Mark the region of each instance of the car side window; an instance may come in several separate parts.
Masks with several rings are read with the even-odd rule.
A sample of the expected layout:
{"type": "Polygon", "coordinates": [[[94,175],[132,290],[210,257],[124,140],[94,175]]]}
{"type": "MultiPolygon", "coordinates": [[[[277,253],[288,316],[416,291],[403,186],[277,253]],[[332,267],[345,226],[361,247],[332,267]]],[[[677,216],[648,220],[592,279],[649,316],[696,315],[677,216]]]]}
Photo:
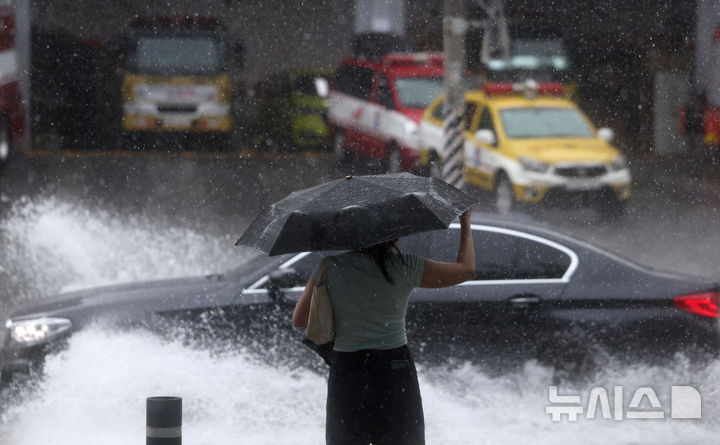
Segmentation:
{"type": "Polygon", "coordinates": [[[389,82],[386,76],[382,75],[379,79],[378,83],[377,94],[376,92],[377,101],[380,105],[390,110],[394,110],[395,108],[392,92],[389,82]]]}
{"type": "Polygon", "coordinates": [[[426,232],[402,238],[398,241],[398,246],[403,253],[411,253],[421,257],[437,261],[448,262],[454,261],[457,253],[457,248],[459,240],[459,232],[455,230],[443,230],[426,232]]]}
{"type": "Polygon", "coordinates": [[[312,252],[289,266],[295,269],[301,279],[303,287],[317,266],[328,253],[326,252],[312,252]]]}
{"type": "Polygon", "coordinates": [[[471,128],[477,107],[477,104],[473,103],[466,103],[463,115],[463,127],[465,131],[472,131],[472,128],[471,128]]]}
{"type": "Polygon", "coordinates": [[[508,234],[488,232],[482,232],[475,243],[476,249],[476,280],[516,280],[539,279],[561,279],[571,263],[571,259],[566,253],[548,245],[534,240],[508,234]]]}
{"type": "Polygon", "coordinates": [[[337,87],[340,92],[366,100],[369,98],[371,92],[373,76],[373,72],[371,69],[352,66],[345,66],[340,68],[337,73],[337,87]]]}
{"type": "Polygon", "coordinates": [[[311,252],[301,258],[289,266],[297,272],[301,280],[301,286],[304,286],[314,270],[326,256],[337,255],[342,253],[344,251],[324,251],[322,252],[311,252]]]}
{"type": "MultiPolygon", "coordinates": [[[[474,280],[484,281],[497,280],[562,279],[571,263],[570,257],[564,252],[541,242],[515,235],[484,230],[473,230],[476,262],[476,272],[474,280]]],[[[415,254],[436,261],[455,262],[459,240],[459,230],[452,229],[444,231],[434,231],[403,238],[399,243],[402,251],[415,254]]]]}
{"type": "Polygon", "coordinates": [[[478,125],[478,130],[482,129],[491,130],[495,133],[495,128],[490,111],[486,106],[481,112],[480,119],[478,125]]]}
{"type": "MultiPolygon", "coordinates": [[[[476,273],[473,280],[483,281],[502,280],[554,279],[561,279],[571,264],[571,258],[564,252],[544,243],[512,234],[483,230],[473,230],[476,262],[476,273]]],[[[445,262],[455,262],[460,232],[456,228],[422,233],[401,238],[398,243],[401,252],[414,254],[424,258],[445,262]]],[[[312,273],[325,256],[340,253],[338,252],[312,252],[290,265],[299,273],[303,286],[312,273]]]]}
{"type": "Polygon", "coordinates": [[[444,101],[441,101],[432,111],[431,116],[435,119],[442,121],[444,121],[444,115],[443,111],[444,107],[444,101]]]}
{"type": "Polygon", "coordinates": [[[570,257],[565,253],[553,247],[527,239],[517,238],[517,255],[515,263],[516,267],[516,275],[522,279],[542,279],[553,278],[557,279],[562,278],[570,265],[571,261],[570,257]]]}

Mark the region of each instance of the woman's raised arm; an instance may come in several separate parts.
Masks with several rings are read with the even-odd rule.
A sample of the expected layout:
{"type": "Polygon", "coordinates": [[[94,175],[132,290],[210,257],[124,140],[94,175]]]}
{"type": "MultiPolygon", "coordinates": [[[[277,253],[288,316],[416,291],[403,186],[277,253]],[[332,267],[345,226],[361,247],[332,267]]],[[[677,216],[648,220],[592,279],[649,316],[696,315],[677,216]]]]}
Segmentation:
{"type": "Polygon", "coordinates": [[[421,287],[426,288],[439,288],[452,286],[463,282],[472,279],[475,273],[475,259],[470,220],[471,209],[469,209],[460,216],[461,229],[460,244],[458,250],[457,258],[455,263],[445,263],[426,259],[424,265],[424,270],[421,283],[421,287]]]}

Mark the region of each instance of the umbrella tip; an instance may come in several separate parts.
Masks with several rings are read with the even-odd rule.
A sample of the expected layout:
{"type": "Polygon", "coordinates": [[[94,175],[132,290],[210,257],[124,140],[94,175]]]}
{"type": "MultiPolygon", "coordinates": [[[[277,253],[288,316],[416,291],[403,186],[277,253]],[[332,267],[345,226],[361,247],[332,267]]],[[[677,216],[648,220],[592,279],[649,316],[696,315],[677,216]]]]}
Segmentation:
{"type": "Polygon", "coordinates": [[[352,178],[352,175],[347,175],[346,174],[345,179],[349,179],[348,180],[352,178]]]}

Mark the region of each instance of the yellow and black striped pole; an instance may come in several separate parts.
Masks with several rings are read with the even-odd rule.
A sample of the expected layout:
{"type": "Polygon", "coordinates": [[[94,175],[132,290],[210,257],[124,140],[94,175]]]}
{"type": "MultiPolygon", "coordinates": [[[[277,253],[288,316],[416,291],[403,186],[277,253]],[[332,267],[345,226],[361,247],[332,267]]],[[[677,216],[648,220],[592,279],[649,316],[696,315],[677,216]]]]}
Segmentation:
{"type": "Polygon", "coordinates": [[[442,177],[446,182],[456,187],[460,188],[463,183],[463,146],[464,144],[462,132],[462,113],[458,110],[451,109],[445,113],[443,131],[444,139],[443,156],[442,177]]]}
{"type": "Polygon", "coordinates": [[[459,188],[463,185],[463,175],[464,165],[462,115],[464,96],[463,80],[465,71],[464,66],[464,36],[469,25],[465,17],[464,0],[444,0],[443,36],[444,60],[444,87],[445,91],[443,137],[443,163],[442,176],[445,181],[459,188]]]}

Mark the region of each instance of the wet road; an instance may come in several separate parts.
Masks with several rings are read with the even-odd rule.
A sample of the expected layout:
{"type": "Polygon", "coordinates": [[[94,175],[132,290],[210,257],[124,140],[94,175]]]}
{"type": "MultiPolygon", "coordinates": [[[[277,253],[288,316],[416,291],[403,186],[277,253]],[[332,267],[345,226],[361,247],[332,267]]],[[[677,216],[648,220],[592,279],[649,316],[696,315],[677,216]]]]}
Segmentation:
{"type": "Polygon", "coordinates": [[[236,232],[244,228],[245,219],[251,217],[264,204],[278,199],[295,189],[327,180],[335,174],[322,155],[299,155],[291,153],[263,156],[248,159],[239,154],[226,155],[204,154],[132,153],[108,157],[100,155],[76,156],[42,152],[35,157],[15,159],[0,176],[0,197],[4,213],[19,199],[52,196],[81,202],[89,208],[98,206],[129,215],[144,214],[166,218],[171,222],[204,228],[213,232],[229,230],[236,232]]]}

